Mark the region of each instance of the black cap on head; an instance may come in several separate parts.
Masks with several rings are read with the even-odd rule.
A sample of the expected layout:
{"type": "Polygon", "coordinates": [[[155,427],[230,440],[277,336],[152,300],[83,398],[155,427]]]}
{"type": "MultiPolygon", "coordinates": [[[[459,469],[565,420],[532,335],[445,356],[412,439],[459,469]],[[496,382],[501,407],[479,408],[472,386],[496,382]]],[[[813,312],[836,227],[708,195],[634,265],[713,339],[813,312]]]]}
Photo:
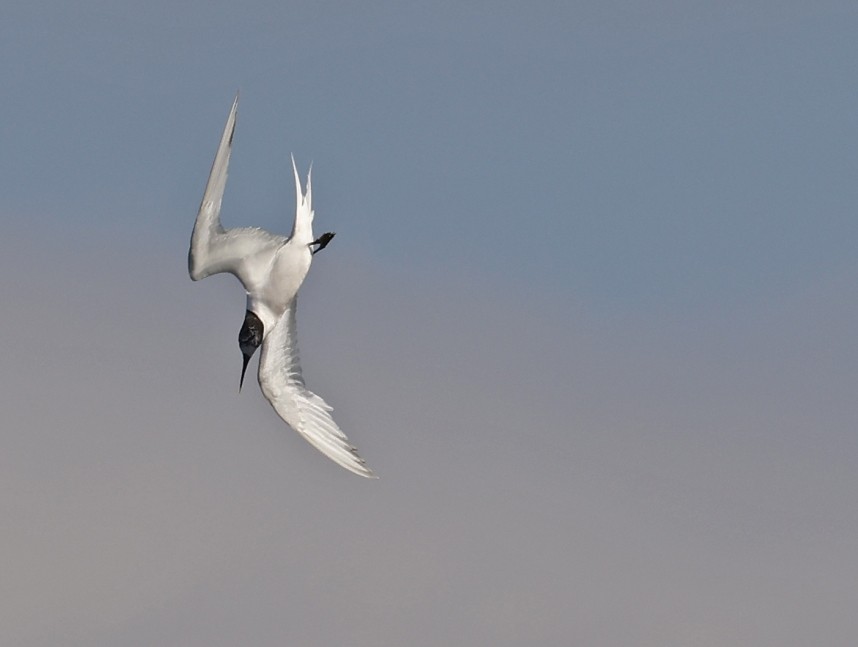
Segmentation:
{"type": "Polygon", "coordinates": [[[262,321],[252,312],[248,310],[246,313],[245,319],[239,334],[239,344],[243,357],[243,365],[241,375],[239,390],[240,391],[242,387],[246,369],[250,359],[261,344],[263,339],[264,327],[262,321]]]}

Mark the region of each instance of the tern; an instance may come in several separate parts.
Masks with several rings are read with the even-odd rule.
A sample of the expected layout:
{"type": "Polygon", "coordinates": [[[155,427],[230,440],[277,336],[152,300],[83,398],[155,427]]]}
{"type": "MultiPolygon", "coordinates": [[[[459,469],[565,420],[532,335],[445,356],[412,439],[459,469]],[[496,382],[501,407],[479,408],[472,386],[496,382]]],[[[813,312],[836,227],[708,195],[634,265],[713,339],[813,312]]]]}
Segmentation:
{"type": "Polygon", "coordinates": [[[297,193],[295,221],[290,236],[277,235],[256,227],[224,229],[219,218],[235,128],[238,99],[236,94],[215,156],[192,234],[188,260],[190,278],[195,281],[217,273],[231,273],[240,281],[247,293],[245,318],[239,334],[239,346],[243,356],[240,391],[249,360],[261,346],[257,380],[264,396],[283,420],[322,453],[347,470],[364,477],[376,477],[331,417],[332,408],[320,397],[306,388],[300,364],[296,336],[296,312],[297,294],[310,268],[314,254],[326,247],[335,234],[329,232],[315,239],[312,232],[314,213],[312,208],[311,169],[307,176],[306,191],[303,191],[293,156],[292,167],[297,193]]]}

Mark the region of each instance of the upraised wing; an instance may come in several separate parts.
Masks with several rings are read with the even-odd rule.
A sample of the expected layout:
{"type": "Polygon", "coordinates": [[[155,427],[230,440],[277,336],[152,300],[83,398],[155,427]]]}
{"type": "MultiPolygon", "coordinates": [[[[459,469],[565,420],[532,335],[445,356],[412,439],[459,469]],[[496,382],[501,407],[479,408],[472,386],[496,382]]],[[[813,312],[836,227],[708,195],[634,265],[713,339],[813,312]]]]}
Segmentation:
{"type": "Polygon", "coordinates": [[[220,272],[232,273],[242,282],[246,290],[251,291],[263,278],[263,273],[268,267],[271,255],[286,241],[285,237],[275,235],[258,228],[240,228],[225,230],[220,222],[220,211],[225,188],[233,138],[235,130],[238,98],[236,94],[212,166],[202,201],[196,219],[192,235],[188,259],[190,277],[195,281],[220,272]]]}
{"type": "Polygon", "coordinates": [[[306,388],[300,367],[296,331],[296,301],[295,297],[262,344],[258,376],[260,386],[264,395],[281,418],[316,448],[339,465],[358,475],[371,478],[375,476],[334,421],[330,413],[332,409],[324,400],[306,388]]]}

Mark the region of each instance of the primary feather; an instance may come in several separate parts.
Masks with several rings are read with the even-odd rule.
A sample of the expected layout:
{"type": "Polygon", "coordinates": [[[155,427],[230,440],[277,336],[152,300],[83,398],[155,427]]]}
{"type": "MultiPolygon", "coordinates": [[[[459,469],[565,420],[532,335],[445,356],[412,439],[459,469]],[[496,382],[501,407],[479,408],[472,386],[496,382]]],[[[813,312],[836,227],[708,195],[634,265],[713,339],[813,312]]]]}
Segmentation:
{"type": "Polygon", "coordinates": [[[332,408],[320,397],[306,388],[300,364],[296,332],[296,297],[291,302],[273,330],[268,335],[262,345],[258,374],[258,380],[263,393],[282,419],[321,452],[346,469],[362,476],[370,477],[374,475],[330,415],[332,408]]]}

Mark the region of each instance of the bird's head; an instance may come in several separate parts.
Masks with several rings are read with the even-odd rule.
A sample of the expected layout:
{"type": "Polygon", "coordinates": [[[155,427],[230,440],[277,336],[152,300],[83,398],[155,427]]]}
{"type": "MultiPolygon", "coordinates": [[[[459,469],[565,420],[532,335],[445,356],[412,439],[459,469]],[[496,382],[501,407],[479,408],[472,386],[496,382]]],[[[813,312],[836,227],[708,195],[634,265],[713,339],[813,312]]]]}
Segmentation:
{"type": "Polygon", "coordinates": [[[239,333],[239,346],[243,356],[243,365],[241,375],[239,391],[241,390],[248,362],[261,344],[263,339],[264,327],[262,322],[257,315],[248,310],[246,314],[244,322],[239,333]]]}

